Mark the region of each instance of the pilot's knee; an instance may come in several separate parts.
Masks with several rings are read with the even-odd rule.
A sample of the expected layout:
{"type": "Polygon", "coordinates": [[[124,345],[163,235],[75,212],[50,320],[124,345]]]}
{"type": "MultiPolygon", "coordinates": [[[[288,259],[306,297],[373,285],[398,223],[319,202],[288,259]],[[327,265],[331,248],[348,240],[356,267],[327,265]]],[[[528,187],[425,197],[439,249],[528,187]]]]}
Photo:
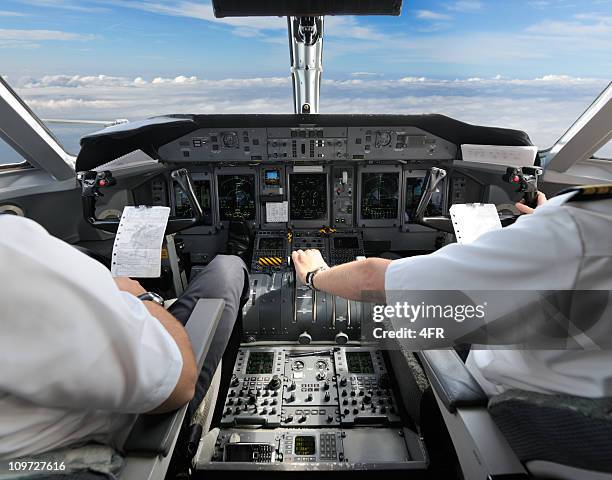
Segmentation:
{"type": "Polygon", "coordinates": [[[209,296],[231,300],[238,299],[243,295],[244,286],[247,281],[247,274],[246,265],[241,258],[233,255],[217,255],[208,265],[205,270],[204,274],[197,278],[198,281],[205,283],[205,288],[209,296]]]}

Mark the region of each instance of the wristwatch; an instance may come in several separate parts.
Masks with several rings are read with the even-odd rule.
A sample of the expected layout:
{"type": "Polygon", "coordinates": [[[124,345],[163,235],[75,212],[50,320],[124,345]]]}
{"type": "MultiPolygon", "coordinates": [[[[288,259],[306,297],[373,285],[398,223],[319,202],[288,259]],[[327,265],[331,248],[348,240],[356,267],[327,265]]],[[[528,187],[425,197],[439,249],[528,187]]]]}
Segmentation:
{"type": "Polygon", "coordinates": [[[157,304],[162,307],[164,307],[164,299],[159,294],[152,292],[149,291],[142,294],[136,297],[142,301],[151,301],[157,304]]]}
{"type": "Polygon", "coordinates": [[[314,291],[318,290],[314,287],[313,282],[314,278],[319,272],[324,271],[329,269],[329,267],[320,267],[308,273],[307,273],[305,277],[305,285],[310,289],[314,291]]]}

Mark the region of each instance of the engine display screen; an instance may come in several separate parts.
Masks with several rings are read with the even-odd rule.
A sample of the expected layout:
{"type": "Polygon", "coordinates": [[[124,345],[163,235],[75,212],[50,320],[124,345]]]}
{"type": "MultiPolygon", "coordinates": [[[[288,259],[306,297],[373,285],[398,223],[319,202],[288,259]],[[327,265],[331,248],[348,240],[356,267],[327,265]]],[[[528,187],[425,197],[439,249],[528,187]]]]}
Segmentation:
{"type": "Polygon", "coordinates": [[[333,240],[335,250],[336,249],[355,249],[359,248],[358,239],[355,237],[335,237],[333,240]]]}
{"type": "Polygon", "coordinates": [[[375,373],[373,364],[371,356],[369,352],[346,352],[347,363],[348,369],[350,373],[363,374],[371,374],[375,373]]]}
{"type": "Polygon", "coordinates": [[[397,218],[399,202],[399,174],[390,172],[386,173],[364,173],[362,174],[361,197],[361,219],[393,219],[397,218]]]}
{"type": "Polygon", "coordinates": [[[290,216],[292,220],[327,220],[327,177],[325,173],[315,173],[313,174],[292,174],[290,178],[290,216]]]}
{"type": "MultiPolygon", "coordinates": [[[[212,225],[212,213],[211,190],[211,184],[210,180],[193,180],[194,192],[203,212],[205,225],[212,225]]],[[[187,197],[182,191],[175,183],[175,217],[190,218],[194,216],[191,205],[187,197]]]]}
{"type": "Polygon", "coordinates": [[[316,454],[316,444],[314,436],[296,436],[294,442],[294,454],[301,456],[310,456],[316,454]]]}
{"type": "Polygon", "coordinates": [[[246,174],[248,175],[220,175],[217,177],[218,183],[218,191],[220,218],[222,221],[235,220],[255,220],[256,210],[255,187],[255,176],[246,174]]]}
{"type": "Polygon", "coordinates": [[[247,374],[270,374],[273,372],[274,360],[274,352],[250,352],[247,364],[246,371],[247,374]]]}
{"type": "Polygon", "coordinates": [[[281,250],[285,248],[284,238],[280,237],[264,237],[259,239],[259,243],[258,245],[259,249],[266,250],[281,250]]]}

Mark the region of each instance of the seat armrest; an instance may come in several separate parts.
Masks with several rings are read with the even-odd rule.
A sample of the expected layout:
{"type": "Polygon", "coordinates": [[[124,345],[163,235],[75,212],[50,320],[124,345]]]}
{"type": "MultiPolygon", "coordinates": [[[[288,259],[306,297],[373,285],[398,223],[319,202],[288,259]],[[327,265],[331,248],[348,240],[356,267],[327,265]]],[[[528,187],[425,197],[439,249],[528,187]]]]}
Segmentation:
{"type": "Polygon", "coordinates": [[[481,407],[486,408],[488,401],[488,397],[470,373],[461,359],[454,350],[428,350],[419,352],[423,367],[433,388],[448,411],[453,414],[458,407],[481,407]]]}
{"type": "MultiPolygon", "coordinates": [[[[144,456],[167,455],[170,451],[175,439],[179,432],[187,409],[187,404],[176,411],[155,415],[139,415],[124,445],[123,450],[127,455],[134,454],[144,456]]],[[[199,299],[185,327],[193,348],[198,370],[201,370],[212,341],[213,336],[221,317],[225,303],[220,299],[199,299]]]]}

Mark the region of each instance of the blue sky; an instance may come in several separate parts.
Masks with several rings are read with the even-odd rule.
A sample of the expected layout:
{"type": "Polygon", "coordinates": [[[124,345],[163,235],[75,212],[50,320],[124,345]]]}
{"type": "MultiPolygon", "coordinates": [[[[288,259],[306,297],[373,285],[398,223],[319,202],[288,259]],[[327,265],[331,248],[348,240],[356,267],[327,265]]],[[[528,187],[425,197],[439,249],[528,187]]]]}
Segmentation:
{"type": "MultiPolygon", "coordinates": [[[[401,17],[326,17],[321,112],[443,113],[468,122],[524,129],[541,148],[551,145],[612,79],[612,0],[405,0],[401,17]]],[[[209,0],[3,0],[0,4],[0,72],[43,118],[131,119],[165,113],[292,112],[286,21],[279,18],[252,18],[214,19],[209,0]]]]}
{"type": "MultiPolygon", "coordinates": [[[[446,78],[502,75],[522,78],[551,74],[610,78],[612,73],[612,0],[441,0],[435,1],[405,0],[401,17],[328,17],[324,53],[326,75],[337,79],[360,71],[394,78],[408,75],[446,78]]],[[[285,21],[279,18],[259,18],[213,19],[210,2],[192,0],[3,0],[0,9],[0,53],[4,75],[95,74],[157,76],[181,74],[209,78],[239,77],[287,74],[288,52],[285,21]]]]}

